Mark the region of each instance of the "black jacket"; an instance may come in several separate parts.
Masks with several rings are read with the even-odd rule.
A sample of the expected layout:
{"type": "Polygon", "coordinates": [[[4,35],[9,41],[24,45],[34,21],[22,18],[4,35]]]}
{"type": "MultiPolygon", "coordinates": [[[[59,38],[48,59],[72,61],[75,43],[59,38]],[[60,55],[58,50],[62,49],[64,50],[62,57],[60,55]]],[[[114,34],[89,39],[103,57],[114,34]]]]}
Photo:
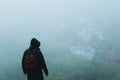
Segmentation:
{"type": "MultiPolygon", "coordinates": [[[[45,72],[46,75],[48,75],[48,72],[42,52],[40,51],[39,47],[34,54],[36,60],[36,68],[31,72],[30,73],[35,73],[36,74],[36,73],[39,73],[42,74],[42,70],[45,72]]],[[[22,69],[23,69],[23,71],[26,74],[27,73],[23,64],[23,59],[22,59],[22,69]]],[[[31,47],[29,48],[30,51],[33,51],[35,49],[34,47],[31,47]]],[[[27,50],[24,52],[23,58],[25,54],[27,53],[27,50]]],[[[28,73],[29,73],[29,72],[28,73]]]]}
{"type": "MultiPolygon", "coordinates": [[[[24,74],[28,74],[27,75],[28,80],[43,80],[43,72],[42,71],[46,72],[45,73],[47,77],[48,75],[48,70],[46,66],[44,58],[42,54],[42,53],[39,48],[38,48],[34,54],[33,55],[35,56],[36,62],[36,66],[33,70],[29,71],[26,71],[24,65],[23,64],[23,60],[22,58],[22,67],[24,74]]],[[[30,47],[29,50],[32,51],[36,48],[33,47],[30,47]]],[[[25,54],[26,54],[27,50],[24,52],[23,59],[24,58],[25,54]]]]}

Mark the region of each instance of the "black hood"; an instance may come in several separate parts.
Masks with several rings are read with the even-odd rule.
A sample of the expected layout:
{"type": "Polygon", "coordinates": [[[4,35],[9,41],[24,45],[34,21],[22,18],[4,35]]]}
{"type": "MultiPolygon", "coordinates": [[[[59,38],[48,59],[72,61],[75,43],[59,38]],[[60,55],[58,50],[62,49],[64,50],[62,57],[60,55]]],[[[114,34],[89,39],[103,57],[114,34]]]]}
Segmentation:
{"type": "Polygon", "coordinates": [[[31,42],[30,43],[31,48],[32,47],[39,48],[40,47],[40,43],[36,38],[32,38],[31,42]]]}

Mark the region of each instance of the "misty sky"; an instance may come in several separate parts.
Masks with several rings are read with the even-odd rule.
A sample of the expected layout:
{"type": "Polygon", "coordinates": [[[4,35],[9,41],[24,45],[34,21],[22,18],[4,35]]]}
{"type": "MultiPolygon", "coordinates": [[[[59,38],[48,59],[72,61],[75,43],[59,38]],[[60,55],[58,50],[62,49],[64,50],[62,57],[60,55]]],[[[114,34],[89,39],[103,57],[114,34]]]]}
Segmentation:
{"type": "MultiPolygon", "coordinates": [[[[72,30],[69,32],[75,32],[74,29],[74,27],[78,24],[77,28],[78,30],[82,28],[79,27],[84,27],[91,28],[95,27],[99,29],[103,28],[104,29],[109,29],[109,26],[111,26],[111,24],[117,25],[118,28],[119,27],[120,15],[119,17],[120,11],[119,7],[120,1],[118,0],[1,0],[0,3],[0,38],[1,36],[0,48],[10,48],[11,46],[15,47],[15,44],[19,46],[20,47],[22,47],[23,44],[27,46],[26,47],[29,45],[28,41],[33,37],[35,37],[39,39],[43,42],[52,41],[54,42],[54,37],[57,36],[59,37],[59,34],[64,33],[66,29],[63,29],[67,27],[72,27],[73,29],[69,29],[72,30]],[[10,42],[10,46],[9,44],[10,42]]],[[[117,26],[112,26],[112,27],[116,27],[117,26]]]]}

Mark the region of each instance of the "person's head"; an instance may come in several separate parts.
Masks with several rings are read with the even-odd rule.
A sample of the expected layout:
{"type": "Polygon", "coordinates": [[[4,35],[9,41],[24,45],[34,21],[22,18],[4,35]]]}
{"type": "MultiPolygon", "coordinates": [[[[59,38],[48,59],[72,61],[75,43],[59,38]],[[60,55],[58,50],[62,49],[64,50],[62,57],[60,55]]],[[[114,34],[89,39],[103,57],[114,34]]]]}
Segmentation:
{"type": "Polygon", "coordinates": [[[32,38],[30,44],[30,46],[32,46],[36,48],[39,48],[40,44],[40,40],[39,42],[36,38],[32,38]]]}

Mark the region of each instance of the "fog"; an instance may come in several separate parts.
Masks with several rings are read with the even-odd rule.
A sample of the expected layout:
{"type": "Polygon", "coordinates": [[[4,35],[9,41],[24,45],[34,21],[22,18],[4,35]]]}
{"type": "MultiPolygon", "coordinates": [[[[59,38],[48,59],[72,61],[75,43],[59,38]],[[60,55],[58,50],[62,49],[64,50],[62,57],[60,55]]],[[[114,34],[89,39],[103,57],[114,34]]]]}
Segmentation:
{"type": "Polygon", "coordinates": [[[36,38],[40,40],[41,44],[40,48],[43,53],[49,72],[49,76],[44,78],[47,80],[120,80],[120,36],[119,38],[120,32],[120,11],[119,7],[120,1],[118,0],[1,0],[0,3],[0,60],[0,80],[27,80],[25,75],[23,74],[21,65],[21,61],[24,51],[29,47],[31,38],[36,38]]]}

